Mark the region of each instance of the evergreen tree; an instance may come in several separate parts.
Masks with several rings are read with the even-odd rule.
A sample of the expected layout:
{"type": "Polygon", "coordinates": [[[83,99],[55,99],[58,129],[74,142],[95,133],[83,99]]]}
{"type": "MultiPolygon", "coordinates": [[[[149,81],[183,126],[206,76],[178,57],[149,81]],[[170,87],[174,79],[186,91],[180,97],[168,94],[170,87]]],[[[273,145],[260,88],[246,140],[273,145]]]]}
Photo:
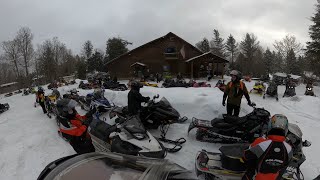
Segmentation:
{"type": "Polygon", "coordinates": [[[237,54],[238,48],[238,43],[237,45],[236,41],[232,35],[230,33],[230,35],[227,40],[226,44],[225,48],[226,46],[227,55],[230,56],[231,64],[230,62],[230,67],[233,68],[234,59],[236,52],[237,54]]]}
{"type": "Polygon", "coordinates": [[[132,43],[119,37],[118,38],[114,37],[108,39],[106,45],[107,45],[106,50],[106,60],[108,61],[113,59],[129,51],[127,47],[127,46],[132,44],[132,43]]]}
{"type": "Polygon", "coordinates": [[[87,40],[83,45],[82,53],[85,57],[87,61],[92,55],[93,51],[93,46],[90,40],[87,40]]]}
{"type": "Polygon", "coordinates": [[[265,68],[265,73],[270,74],[274,72],[273,70],[274,64],[274,58],[275,58],[273,54],[269,49],[268,47],[264,54],[263,60],[265,68]]]}
{"type": "Polygon", "coordinates": [[[220,35],[219,31],[215,29],[214,30],[214,36],[211,42],[210,41],[211,45],[211,49],[214,54],[224,58],[225,56],[225,48],[224,39],[221,38],[220,35]]]}
{"type": "Polygon", "coordinates": [[[104,63],[103,59],[104,59],[103,55],[99,50],[95,50],[95,51],[91,57],[87,60],[88,71],[90,72],[95,71],[104,71],[104,63]]]}
{"type": "Polygon", "coordinates": [[[252,66],[254,62],[253,60],[255,54],[260,47],[259,45],[259,41],[257,41],[257,37],[253,34],[251,34],[247,33],[244,38],[243,41],[240,42],[240,48],[242,53],[245,57],[246,65],[244,68],[243,72],[244,74],[248,74],[250,70],[250,69],[254,68],[252,66]]]}
{"type": "Polygon", "coordinates": [[[210,51],[210,47],[209,42],[207,38],[203,38],[203,40],[197,43],[196,46],[198,49],[204,53],[205,53],[210,51]]]}
{"type": "Polygon", "coordinates": [[[295,74],[296,62],[297,64],[296,59],[296,57],[293,49],[291,49],[288,53],[286,59],[286,69],[288,74],[295,74]]]}
{"type": "Polygon", "coordinates": [[[276,53],[277,52],[273,51],[274,63],[274,67],[273,65],[274,72],[285,72],[285,69],[284,60],[281,53],[280,52],[276,53]]]}
{"type": "Polygon", "coordinates": [[[320,75],[320,30],[319,32],[320,26],[320,0],[317,0],[318,4],[316,6],[316,12],[312,18],[311,16],[311,21],[312,19],[313,23],[309,28],[309,33],[311,40],[310,42],[307,42],[307,48],[306,55],[310,61],[310,66],[314,72],[315,73],[319,75],[320,75]]]}

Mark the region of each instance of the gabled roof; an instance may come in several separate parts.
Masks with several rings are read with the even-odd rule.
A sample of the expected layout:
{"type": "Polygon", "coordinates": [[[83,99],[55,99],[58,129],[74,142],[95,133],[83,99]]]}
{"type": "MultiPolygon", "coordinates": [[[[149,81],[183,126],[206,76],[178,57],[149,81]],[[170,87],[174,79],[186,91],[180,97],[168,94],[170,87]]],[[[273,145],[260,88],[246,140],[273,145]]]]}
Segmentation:
{"type": "Polygon", "coordinates": [[[210,51],[205,53],[204,53],[198,56],[196,56],[185,61],[186,62],[190,62],[203,57],[203,58],[214,59],[215,62],[220,63],[228,63],[229,61],[223,58],[212,53],[212,51],[210,51]]]}
{"type": "Polygon", "coordinates": [[[170,32],[164,36],[158,38],[151,41],[136,48],[132,49],[132,50],[117,57],[107,62],[106,64],[108,64],[126,55],[131,53],[148,45],[152,43],[165,38],[169,36],[169,37],[173,36],[178,39],[189,45],[193,48],[198,52],[202,54],[202,53],[199,49],[195,47],[191,44],[186,41],[175,34],[171,32],[170,32]]]}
{"type": "Polygon", "coordinates": [[[148,66],[145,64],[140,62],[137,62],[133,63],[130,67],[137,65],[144,66],[148,66]]]}

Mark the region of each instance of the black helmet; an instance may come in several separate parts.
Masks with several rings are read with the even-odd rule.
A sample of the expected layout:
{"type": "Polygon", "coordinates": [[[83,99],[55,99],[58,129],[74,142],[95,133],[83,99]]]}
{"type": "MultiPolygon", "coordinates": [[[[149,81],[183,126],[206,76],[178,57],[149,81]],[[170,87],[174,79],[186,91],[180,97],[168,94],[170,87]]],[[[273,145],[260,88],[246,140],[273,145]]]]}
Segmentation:
{"type": "Polygon", "coordinates": [[[139,89],[143,87],[143,86],[140,82],[136,81],[131,81],[130,84],[131,88],[134,89],[138,90],[139,89]]]}
{"type": "Polygon", "coordinates": [[[78,103],[75,100],[71,99],[62,99],[58,101],[57,104],[58,113],[62,116],[74,115],[76,112],[75,108],[78,103]]]}

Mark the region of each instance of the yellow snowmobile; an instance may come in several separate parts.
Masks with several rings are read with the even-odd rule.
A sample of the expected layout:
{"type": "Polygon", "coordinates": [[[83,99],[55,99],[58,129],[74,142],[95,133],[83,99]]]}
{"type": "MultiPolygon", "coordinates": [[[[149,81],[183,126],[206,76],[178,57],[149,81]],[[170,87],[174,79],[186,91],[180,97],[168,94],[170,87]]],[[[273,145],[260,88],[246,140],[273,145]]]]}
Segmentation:
{"type": "Polygon", "coordinates": [[[258,94],[262,96],[264,93],[266,88],[264,84],[262,82],[258,81],[258,83],[257,81],[253,87],[254,88],[250,90],[250,93],[253,93],[251,92],[258,94]]]}
{"type": "Polygon", "coordinates": [[[141,82],[144,86],[157,87],[158,87],[158,84],[156,84],[148,83],[147,81],[143,81],[141,82]]]}

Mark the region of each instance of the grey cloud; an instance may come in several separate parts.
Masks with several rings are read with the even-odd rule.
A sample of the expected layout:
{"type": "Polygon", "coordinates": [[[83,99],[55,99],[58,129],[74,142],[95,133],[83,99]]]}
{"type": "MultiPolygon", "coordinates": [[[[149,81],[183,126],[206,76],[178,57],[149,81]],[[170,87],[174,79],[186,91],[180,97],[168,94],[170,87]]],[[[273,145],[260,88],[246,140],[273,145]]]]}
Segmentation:
{"type": "Polygon", "coordinates": [[[287,34],[295,35],[300,42],[304,43],[309,39],[308,34],[308,26],[312,23],[309,19],[314,12],[314,4],[316,4],[316,0],[310,0],[306,1],[298,0],[205,0],[198,1],[188,0],[113,0],[109,1],[103,0],[27,0],[0,0],[0,24],[1,30],[0,37],[0,41],[7,40],[13,38],[19,27],[26,26],[30,27],[35,36],[35,44],[40,44],[46,39],[56,36],[76,53],[79,53],[82,45],[85,40],[91,40],[96,48],[104,50],[107,38],[114,36],[120,36],[134,43],[130,48],[136,47],[142,44],[166,34],[170,31],[175,33],[193,44],[205,37],[211,39],[213,29],[218,29],[225,40],[229,34],[233,34],[236,38],[240,42],[246,32],[251,32],[256,34],[262,45],[271,47],[273,42],[282,38],[287,34]]]}

